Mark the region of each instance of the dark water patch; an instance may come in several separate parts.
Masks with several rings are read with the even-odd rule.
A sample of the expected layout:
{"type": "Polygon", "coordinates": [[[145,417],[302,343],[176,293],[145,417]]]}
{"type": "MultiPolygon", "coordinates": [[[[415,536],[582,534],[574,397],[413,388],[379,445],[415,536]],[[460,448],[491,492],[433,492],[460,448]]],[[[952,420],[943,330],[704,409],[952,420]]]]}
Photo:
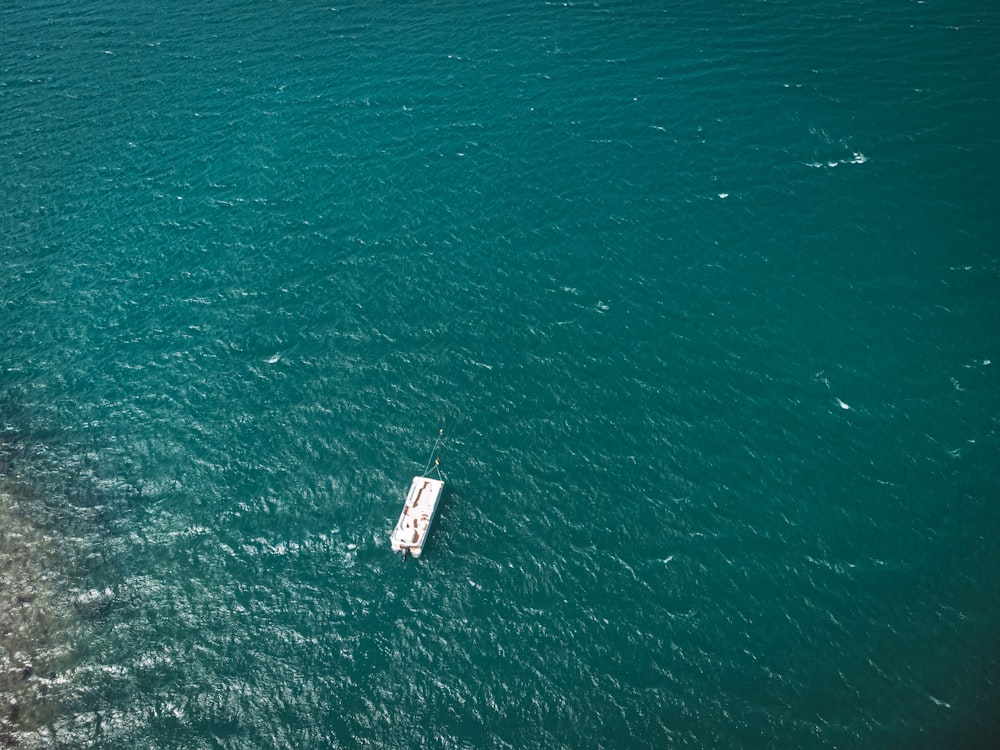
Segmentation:
{"type": "Polygon", "coordinates": [[[18,445],[17,436],[13,431],[0,433],[0,475],[8,473],[12,464],[21,452],[21,446],[18,445]]]}
{"type": "Polygon", "coordinates": [[[23,510],[24,503],[30,500],[19,486],[5,478],[0,484],[0,630],[0,693],[3,697],[1,738],[10,746],[16,746],[19,735],[32,733],[59,713],[58,699],[53,693],[54,682],[72,661],[71,633],[77,628],[77,614],[72,604],[73,582],[65,575],[72,565],[59,538],[36,524],[23,510]]]}
{"type": "Polygon", "coordinates": [[[121,487],[98,476],[96,455],[42,443],[33,432],[18,432],[8,424],[0,443],[0,582],[0,745],[14,747],[74,747],[57,728],[70,710],[65,702],[79,689],[69,675],[89,658],[87,644],[95,642],[95,634],[119,600],[116,593],[120,559],[107,541],[117,504],[122,500],[121,487]]]}

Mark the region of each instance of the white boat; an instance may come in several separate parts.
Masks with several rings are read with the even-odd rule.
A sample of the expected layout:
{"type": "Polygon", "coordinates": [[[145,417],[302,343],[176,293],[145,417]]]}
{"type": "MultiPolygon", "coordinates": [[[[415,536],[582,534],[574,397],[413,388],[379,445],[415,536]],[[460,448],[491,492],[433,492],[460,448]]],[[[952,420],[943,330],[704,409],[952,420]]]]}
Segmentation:
{"type": "Polygon", "coordinates": [[[402,553],[404,561],[408,553],[416,558],[420,557],[425,546],[429,531],[434,519],[444,486],[444,479],[436,479],[424,476],[415,476],[412,481],[401,515],[391,535],[391,549],[402,553]]]}

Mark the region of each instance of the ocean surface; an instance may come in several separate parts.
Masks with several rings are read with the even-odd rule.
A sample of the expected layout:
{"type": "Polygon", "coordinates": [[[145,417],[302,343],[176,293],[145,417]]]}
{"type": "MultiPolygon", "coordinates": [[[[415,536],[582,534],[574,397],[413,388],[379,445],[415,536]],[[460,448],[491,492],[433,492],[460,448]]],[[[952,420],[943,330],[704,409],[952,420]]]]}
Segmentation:
{"type": "Polygon", "coordinates": [[[962,0],[479,2],[133,2],[39,0],[0,7],[0,748],[986,748],[1000,746],[1000,100],[1000,5],[962,0]],[[423,471],[441,429],[446,491],[424,556],[402,563],[387,542],[412,477],[423,471]]]}

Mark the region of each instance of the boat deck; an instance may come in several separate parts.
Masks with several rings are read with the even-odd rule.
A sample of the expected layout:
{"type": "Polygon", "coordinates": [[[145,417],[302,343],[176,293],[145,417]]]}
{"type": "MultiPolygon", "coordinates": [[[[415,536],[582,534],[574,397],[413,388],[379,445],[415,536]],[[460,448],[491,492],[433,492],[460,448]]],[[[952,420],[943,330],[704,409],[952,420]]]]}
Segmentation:
{"type": "Polygon", "coordinates": [[[412,482],[400,517],[391,535],[391,546],[393,551],[408,553],[417,558],[421,555],[440,500],[444,484],[443,480],[422,476],[415,476],[412,482]]]}

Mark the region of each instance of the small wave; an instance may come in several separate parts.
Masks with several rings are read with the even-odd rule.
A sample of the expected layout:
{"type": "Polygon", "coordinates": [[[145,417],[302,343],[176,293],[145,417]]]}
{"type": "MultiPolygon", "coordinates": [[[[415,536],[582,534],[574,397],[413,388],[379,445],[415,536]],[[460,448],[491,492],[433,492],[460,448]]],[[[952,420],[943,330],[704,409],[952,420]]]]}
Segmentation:
{"type": "Polygon", "coordinates": [[[841,165],[858,164],[864,164],[870,159],[861,152],[852,152],[851,157],[834,160],[829,160],[825,162],[814,161],[812,162],[804,162],[804,165],[811,168],[834,168],[841,165]]]}

